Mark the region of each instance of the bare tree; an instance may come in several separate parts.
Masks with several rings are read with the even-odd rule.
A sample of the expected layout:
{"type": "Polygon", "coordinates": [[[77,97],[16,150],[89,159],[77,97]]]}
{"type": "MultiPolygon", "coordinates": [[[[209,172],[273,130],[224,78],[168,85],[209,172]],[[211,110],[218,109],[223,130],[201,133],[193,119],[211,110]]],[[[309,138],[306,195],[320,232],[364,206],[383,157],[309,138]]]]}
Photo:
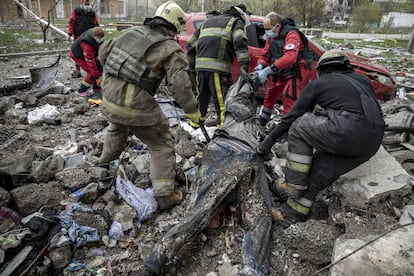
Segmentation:
{"type": "Polygon", "coordinates": [[[363,0],[358,3],[353,11],[351,18],[352,25],[356,27],[357,31],[368,31],[372,23],[379,23],[381,18],[380,10],[379,6],[374,3],[371,2],[371,0],[363,0]]]}

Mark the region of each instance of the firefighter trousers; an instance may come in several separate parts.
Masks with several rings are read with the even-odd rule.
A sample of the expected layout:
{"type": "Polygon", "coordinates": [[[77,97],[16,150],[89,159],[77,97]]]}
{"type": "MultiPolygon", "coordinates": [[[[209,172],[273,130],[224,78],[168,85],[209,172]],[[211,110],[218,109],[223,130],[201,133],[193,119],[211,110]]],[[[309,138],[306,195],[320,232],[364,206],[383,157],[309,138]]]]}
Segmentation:
{"type": "Polygon", "coordinates": [[[286,183],[307,188],[303,196],[312,201],[315,199],[317,194],[335,181],[343,174],[355,168],[366,161],[376,153],[382,141],[384,133],[384,127],[380,123],[377,125],[366,119],[364,115],[353,113],[347,111],[325,110],[317,114],[306,113],[295,121],[289,129],[288,148],[286,175],[286,183]]]}
{"type": "Polygon", "coordinates": [[[211,96],[213,99],[216,113],[219,120],[219,126],[223,125],[225,118],[225,99],[227,92],[229,88],[232,83],[231,77],[216,72],[202,71],[198,71],[197,73],[198,89],[199,93],[198,97],[198,101],[200,105],[200,112],[202,117],[206,116],[209,103],[211,96]]]}
{"type": "Polygon", "coordinates": [[[161,122],[157,124],[149,126],[130,126],[111,123],[108,129],[104,144],[103,151],[100,159],[100,163],[105,163],[117,159],[122,151],[124,150],[129,133],[131,132],[143,142],[150,150],[151,157],[150,172],[150,176],[154,190],[154,196],[166,196],[172,194],[174,191],[174,187],[176,171],[176,161],[174,149],[174,142],[169,130],[169,124],[167,118],[161,122]]]}

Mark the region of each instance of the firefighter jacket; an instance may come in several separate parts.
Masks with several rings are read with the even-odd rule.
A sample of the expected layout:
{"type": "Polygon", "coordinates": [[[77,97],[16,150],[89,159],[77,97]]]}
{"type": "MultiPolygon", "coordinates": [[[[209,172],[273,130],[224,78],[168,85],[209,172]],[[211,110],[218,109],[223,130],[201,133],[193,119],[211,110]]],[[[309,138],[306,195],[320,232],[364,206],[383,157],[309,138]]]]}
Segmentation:
{"type": "Polygon", "coordinates": [[[294,70],[299,68],[294,68],[297,63],[302,67],[307,65],[307,61],[303,57],[303,52],[308,43],[303,41],[301,34],[292,21],[285,19],[286,23],[283,25],[279,34],[276,38],[271,39],[267,39],[261,55],[258,60],[258,64],[262,63],[265,67],[274,64],[279,71],[281,77],[291,74],[294,70]]]}
{"type": "Polygon", "coordinates": [[[233,62],[236,56],[240,66],[244,66],[248,68],[250,61],[246,35],[243,21],[237,17],[229,14],[221,14],[223,15],[214,16],[206,20],[203,24],[200,29],[195,32],[190,38],[187,43],[187,53],[191,69],[203,71],[218,72],[222,74],[231,75],[233,62]]]}
{"type": "Polygon", "coordinates": [[[69,19],[68,32],[69,35],[74,35],[76,39],[77,38],[87,30],[94,27],[99,26],[98,17],[97,17],[95,12],[91,9],[85,9],[81,7],[76,7],[72,12],[69,19]]]}
{"type": "Polygon", "coordinates": [[[344,111],[354,114],[360,114],[360,120],[366,121],[366,127],[384,129],[384,122],[381,115],[376,115],[382,111],[376,99],[375,92],[368,78],[350,70],[343,72],[335,72],[321,75],[318,79],[311,82],[305,87],[295,104],[288,114],[284,116],[279,124],[271,131],[271,135],[274,140],[278,138],[284,133],[288,131],[292,123],[298,118],[307,112],[312,112],[317,104],[324,110],[344,111]],[[369,95],[373,100],[370,108],[364,107],[363,94],[369,95]],[[355,82],[360,89],[356,90],[353,84],[355,82]],[[351,78],[352,82],[346,80],[351,78]]]}
{"type": "Polygon", "coordinates": [[[110,122],[126,125],[141,126],[155,125],[166,118],[153,96],[160,80],[165,77],[168,90],[179,105],[183,108],[185,113],[193,113],[197,111],[197,103],[192,90],[192,84],[189,77],[189,69],[186,57],[182,49],[177,42],[170,37],[166,28],[160,26],[153,29],[146,25],[130,29],[118,38],[105,42],[101,47],[99,54],[101,61],[104,65],[103,96],[103,112],[110,122]],[[137,80],[128,80],[126,76],[133,74],[135,68],[137,80]],[[149,81],[143,83],[139,77],[143,78],[149,81]],[[117,61],[115,59],[121,59],[126,62],[117,61]],[[125,68],[120,65],[124,64],[125,68]]]}
{"type": "Polygon", "coordinates": [[[72,54],[75,58],[81,59],[85,61],[88,67],[86,71],[90,73],[92,77],[99,78],[101,75],[100,71],[97,66],[96,59],[98,58],[98,54],[99,48],[101,44],[98,44],[95,39],[91,35],[91,28],[85,32],[76,40],[72,44],[70,50],[72,54]]]}

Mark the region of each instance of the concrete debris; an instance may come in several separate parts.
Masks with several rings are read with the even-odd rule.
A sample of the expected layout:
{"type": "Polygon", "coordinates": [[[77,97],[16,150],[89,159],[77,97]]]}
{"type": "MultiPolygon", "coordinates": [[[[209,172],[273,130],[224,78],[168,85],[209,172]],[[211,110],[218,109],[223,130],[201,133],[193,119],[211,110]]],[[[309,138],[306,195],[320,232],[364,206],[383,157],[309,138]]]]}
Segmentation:
{"type": "MultiPolygon", "coordinates": [[[[234,163],[232,157],[226,156],[228,163],[218,160],[211,164],[205,160],[216,157],[213,142],[207,144],[203,132],[191,128],[181,110],[160,90],[157,96],[170,120],[170,128],[176,143],[177,183],[185,187],[188,193],[182,204],[168,211],[151,211],[145,217],[128,197],[130,190],[124,189],[122,196],[116,187],[115,174],[122,175],[135,187],[145,191],[150,189],[148,148],[134,136],[129,137],[128,145],[117,161],[101,167],[94,166],[102,150],[107,123],[98,106],[93,106],[75,94],[81,79],[73,79],[67,71],[74,66],[66,52],[59,59],[59,70],[56,71],[56,56],[32,56],[0,60],[0,78],[8,87],[0,98],[0,208],[0,238],[6,240],[17,230],[30,228],[30,232],[19,242],[10,242],[7,247],[0,250],[1,274],[53,275],[77,273],[88,275],[140,275],[145,259],[164,241],[175,246],[163,271],[164,275],[235,275],[249,272],[245,264],[253,261],[245,256],[251,248],[245,243],[257,241],[247,234],[256,228],[258,234],[267,217],[260,190],[247,184],[281,176],[288,144],[282,141],[273,148],[276,156],[259,170],[250,163],[234,163]],[[27,78],[34,63],[40,68],[52,65],[55,74],[41,93],[31,93],[27,78]],[[213,201],[227,186],[233,188],[240,184],[240,189],[234,202],[241,202],[242,213],[233,212],[231,206],[223,207],[221,200],[213,201]],[[32,112],[45,106],[53,106],[58,113],[59,124],[43,119],[33,123],[32,112]],[[182,222],[202,218],[196,229],[190,228],[193,224],[182,222]],[[209,178],[215,188],[202,196],[200,191],[208,191],[209,178]],[[220,169],[224,175],[214,175],[214,168],[220,169]],[[25,226],[20,221],[21,217],[26,217],[25,226]],[[86,212],[75,210],[73,206],[77,206],[86,212]]],[[[413,270],[414,257],[412,253],[414,202],[412,178],[414,174],[414,102],[410,93],[414,92],[414,55],[397,49],[389,50],[371,48],[361,49],[353,46],[353,51],[368,55],[373,62],[384,62],[395,78],[400,96],[381,104],[387,127],[382,147],[371,160],[338,179],[334,186],[325,190],[315,202],[309,221],[283,229],[269,223],[269,239],[265,246],[269,248],[269,275],[311,275],[319,270],[318,275],[396,275],[410,275],[413,270]],[[390,54],[394,58],[382,58],[390,54]]],[[[216,142],[219,131],[214,127],[206,127],[209,136],[216,142]]],[[[282,112],[280,108],[275,111],[269,126],[277,124],[282,112]]],[[[280,203],[275,195],[268,193],[270,203],[276,206],[280,203]]]]}

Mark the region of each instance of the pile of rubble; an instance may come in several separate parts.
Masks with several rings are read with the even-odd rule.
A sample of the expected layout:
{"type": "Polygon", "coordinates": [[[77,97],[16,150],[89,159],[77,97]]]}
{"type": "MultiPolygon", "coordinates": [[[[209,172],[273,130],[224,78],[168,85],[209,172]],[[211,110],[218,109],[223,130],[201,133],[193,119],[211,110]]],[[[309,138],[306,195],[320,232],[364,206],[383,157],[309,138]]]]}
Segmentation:
{"type": "MultiPolygon", "coordinates": [[[[149,179],[149,151],[136,137],[130,137],[126,148],[117,161],[109,163],[109,169],[92,166],[101,153],[107,122],[98,105],[91,105],[72,91],[79,85],[80,79],[70,79],[69,74],[73,65],[68,56],[62,55],[59,73],[51,86],[34,96],[29,87],[0,97],[0,253],[1,275],[138,275],[145,259],[168,231],[181,222],[185,214],[192,211],[191,199],[196,192],[193,184],[196,180],[207,144],[200,130],[194,130],[188,125],[181,109],[175,106],[165,93],[158,93],[158,100],[170,121],[171,130],[175,139],[179,182],[187,187],[188,193],[184,202],[171,210],[162,212],[157,210],[151,192],[151,183],[149,179]]],[[[412,134],[414,127],[414,102],[402,95],[393,100],[381,104],[388,127],[382,147],[372,160],[340,178],[335,185],[321,194],[312,211],[311,220],[283,229],[273,224],[271,231],[270,252],[270,275],[342,275],[341,273],[365,275],[408,275],[414,271],[413,238],[414,195],[411,179],[414,174],[414,142],[412,134]]],[[[222,207],[212,218],[207,226],[188,240],[164,270],[164,275],[237,275],[242,269],[243,255],[241,246],[247,229],[240,216],[222,207]]],[[[57,57],[30,57],[0,61],[3,78],[23,79],[33,64],[52,65],[57,57]]],[[[268,180],[281,175],[286,151],[286,142],[274,146],[277,156],[266,164],[268,180]]],[[[271,199],[273,206],[281,203],[272,194],[271,199]]],[[[207,128],[209,134],[212,138],[216,128],[207,128]]],[[[404,75],[405,88],[409,78],[404,75]]],[[[272,123],[277,123],[279,117],[275,116],[272,123]]]]}

